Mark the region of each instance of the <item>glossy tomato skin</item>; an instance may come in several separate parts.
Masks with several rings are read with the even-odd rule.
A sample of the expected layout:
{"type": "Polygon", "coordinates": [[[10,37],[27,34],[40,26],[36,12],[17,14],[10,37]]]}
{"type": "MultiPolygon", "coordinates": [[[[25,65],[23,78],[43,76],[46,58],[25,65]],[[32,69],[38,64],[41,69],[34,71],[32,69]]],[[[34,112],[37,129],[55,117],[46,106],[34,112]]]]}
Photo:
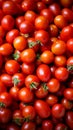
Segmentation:
{"type": "Polygon", "coordinates": [[[20,89],[18,94],[19,100],[25,102],[25,103],[29,103],[33,101],[34,97],[33,91],[32,93],[28,88],[24,87],[20,89]]]}
{"type": "Polygon", "coordinates": [[[66,114],[66,119],[65,119],[68,126],[72,129],[73,129],[73,112],[72,111],[68,111],[66,114]]]}
{"type": "Polygon", "coordinates": [[[58,67],[55,72],[55,77],[60,81],[66,81],[68,78],[69,74],[66,68],[64,67],[58,67]]]}
{"type": "Polygon", "coordinates": [[[63,55],[59,56],[55,56],[54,61],[54,62],[57,67],[61,67],[66,65],[67,60],[65,56],[63,55]]]}
{"type": "Polygon", "coordinates": [[[68,40],[67,43],[67,48],[73,55],[73,38],[72,38],[68,40]]]}
{"type": "Polygon", "coordinates": [[[39,65],[36,71],[36,73],[39,79],[42,81],[46,82],[50,79],[51,73],[48,65],[44,64],[40,64],[42,65],[39,65]]]}
{"type": "Polygon", "coordinates": [[[53,104],[52,111],[52,115],[56,118],[60,118],[64,116],[65,114],[65,109],[63,105],[61,104],[55,104],[54,106],[53,104]]]}
{"type": "Polygon", "coordinates": [[[42,123],[42,130],[46,130],[44,129],[49,130],[53,130],[53,125],[51,120],[44,120],[42,123]]]}
{"type": "Polygon", "coordinates": [[[0,80],[0,93],[8,91],[7,90],[7,89],[4,83],[0,80]]]}
{"type": "Polygon", "coordinates": [[[10,88],[9,92],[12,97],[15,101],[18,101],[18,96],[19,88],[16,86],[14,86],[10,88]]]}
{"type": "Polygon", "coordinates": [[[51,112],[49,105],[44,101],[42,100],[36,100],[34,105],[35,107],[35,109],[39,116],[44,119],[50,116],[51,112]]]}
{"type": "Polygon", "coordinates": [[[58,101],[58,97],[52,94],[48,95],[46,98],[46,102],[47,102],[49,106],[51,106],[55,105],[58,101]]]}
{"type": "Polygon", "coordinates": [[[64,124],[62,123],[58,123],[55,128],[55,130],[60,130],[60,129],[64,130],[64,129],[68,130],[68,127],[64,124]]]}
{"type": "Polygon", "coordinates": [[[72,101],[73,101],[73,88],[66,88],[64,91],[64,97],[69,100],[72,101]]]}
{"type": "Polygon", "coordinates": [[[7,61],[5,65],[5,69],[8,74],[12,75],[16,73],[17,73],[20,68],[20,66],[18,62],[14,60],[11,60],[7,61]]]}
{"type": "Polygon", "coordinates": [[[11,123],[7,125],[6,130],[12,130],[10,129],[15,130],[19,130],[19,128],[16,124],[12,123],[11,123]]]}
{"type": "Polygon", "coordinates": [[[62,104],[64,105],[65,109],[69,110],[72,109],[73,105],[72,105],[71,101],[70,101],[65,98],[64,97],[61,101],[62,104]]]}
{"type": "Polygon", "coordinates": [[[23,123],[23,124],[21,128],[21,130],[36,130],[36,126],[35,123],[31,122],[27,122],[23,123]]]}

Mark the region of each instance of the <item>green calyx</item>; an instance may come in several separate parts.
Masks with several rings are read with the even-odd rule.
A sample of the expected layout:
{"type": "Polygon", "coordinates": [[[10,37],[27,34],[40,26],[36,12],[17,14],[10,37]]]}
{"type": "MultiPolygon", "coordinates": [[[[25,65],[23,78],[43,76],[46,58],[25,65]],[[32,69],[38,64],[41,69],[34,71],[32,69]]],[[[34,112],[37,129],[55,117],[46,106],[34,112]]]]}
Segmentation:
{"type": "Polygon", "coordinates": [[[6,105],[2,102],[0,102],[0,107],[6,107],[6,105]]]}
{"type": "Polygon", "coordinates": [[[30,89],[32,90],[33,88],[36,89],[37,89],[38,83],[34,82],[33,81],[30,85],[30,89]]]}
{"type": "Polygon", "coordinates": [[[46,83],[43,83],[42,85],[44,90],[47,91],[48,91],[48,85],[47,87],[46,83]]]}
{"type": "Polygon", "coordinates": [[[14,86],[19,85],[17,84],[21,81],[17,78],[14,78],[13,80],[14,86]]]}
{"type": "Polygon", "coordinates": [[[68,71],[72,71],[73,69],[73,65],[68,65],[67,67],[68,71]]]}
{"type": "Polygon", "coordinates": [[[17,118],[12,120],[14,121],[12,122],[14,122],[18,125],[21,126],[22,125],[21,120],[22,119],[17,118]]]}
{"type": "Polygon", "coordinates": [[[13,54],[13,58],[16,60],[18,60],[20,56],[17,52],[13,54]]]}

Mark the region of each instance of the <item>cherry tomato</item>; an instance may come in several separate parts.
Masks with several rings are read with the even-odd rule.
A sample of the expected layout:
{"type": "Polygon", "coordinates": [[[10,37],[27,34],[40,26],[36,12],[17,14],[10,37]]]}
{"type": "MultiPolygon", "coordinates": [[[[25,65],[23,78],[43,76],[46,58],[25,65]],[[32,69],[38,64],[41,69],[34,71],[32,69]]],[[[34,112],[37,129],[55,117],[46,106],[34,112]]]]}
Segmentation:
{"type": "Polygon", "coordinates": [[[68,130],[68,128],[65,124],[61,123],[58,123],[55,128],[55,130],[62,130],[60,129],[65,130],[65,129],[68,130]]]}
{"type": "Polygon", "coordinates": [[[14,60],[11,60],[7,61],[5,65],[5,69],[8,74],[12,75],[16,73],[17,73],[20,68],[20,66],[18,62],[14,60]]]}
{"type": "Polygon", "coordinates": [[[50,116],[51,112],[49,105],[44,101],[42,100],[36,100],[34,105],[35,107],[35,109],[38,114],[41,118],[48,118],[50,116]]]}
{"type": "Polygon", "coordinates": [[[65,7],[67,7],[71,6],[72,2],[72,0],[64,0],[66,1],[60,0],[61,5],[65,7]]]}
{"type": "Polygon", "coordinates": [[[64,97],[69,100],[72,101],[73,101],[73,88],[66,88],[64,91],[64,97]]]}
{"type": "Polygon", "coordinates": [[[72,109],[73,104],[70,102],[72,101],[70,101],[65,98],[64,97],[61,101],[61,102],[65,108],[65,109],[69,110],[72,109]]]}
{"type": "Polygon", "coordinates": [[[68,40],[67,43],[67,48],[73,55],[73,38],[72,38],[68,40]]]}
{"type": "Polygon", "coordinates": [[[58,31],[59,31],[57,26],[54,24],[50,24],[49,28],[49,32],[51,37],[57,37],[58,35],[58,31]]]}
{"type": "Polygon", "coordinates": [[[51,74],[49,66],[45,64],[42,64],[38,66],[36,71],[38,78],[42,81],[47,82],[50,78],[51,74]]]}
{"type": "Polygon", "coordinates": [[[20,25],[23,21],[24,23],[24,16],[18,16],[18,18],[17,16],[15,20],[16,26],[18,29],[20,25]]]}
{"type": "Polygon", "coordinates": [[[18,96],[19,88],[16,86],[14,86],[10,88],[9,92],[13,99],[17,101],[18,100],[18,96]]]}
{"type": "Polygon", "coordinates": [[[65,114],[65,109],[63,105],[61,104],[56,104],[52,106],[52,115],[56,118],[60,118],[64,116],[65,114]]]}
{"type": "Polygon", "coordinates": [[[44,129],[49,130],[53,130],[53,125],[51,120],[44,120],[42,123],[42,130],[46,130],[44,129]]]}
{"type": "Polygon", "coordinates": [[[32,93],[28,88],[24,87],[20,89],[18,94],[19,100],[24,102],[27,103],[32,102],[34,97],[33,91],[32,93]]]}
{"type": "Polygon", "coordinates": [[[62,81],[66,81],[68,78],[69,74],[66,68],[64,67],[58,67],[55,72],[55,76],[58,80],[62,81]]]}
{"type": "Polygon", "coordinates": [[[50,105],[48,106],[52,106],[58,102],[58,97],[54,95],[51,94],[46,97],[46,102],[50,105]]]}
{"type": "Polygon", "coordinates": [[[8,91],[7,90],[7,89],[4,83],[0,80],[0,93],[8,91]]]}
{"type": "Polygon", "coordinates": [[[36,9],[39,14],[43,9],[47,8],[46,7],[45,3],[41,2],[43,1],[38,1],[36,4],[36,9]]]}
{"type": "Polygon", "coordinates": [[[8,123],[6,130],[12,130],[10,129],[15,130],[19,130],[19,128],[16,124],[12,123],[10,123],[9,125],[8,123]]]}
{"type": "Polygon", "coordinates": [[[55,65],[58,67],[66,66],[66,62],[67,60],[65,56],[63,55],[59,56],[55,56],[54,61],[55,65]]]}
{"type": "Polygon", "coordinates": [[[36,130],[36,126],[34,122],[24,122],[21,128],[21,130],[36,130]]]}
{"type": "Polygon", "coordinates": [[[68,126],[72,129],[73,129],[73,111],[68,111],[66,114],[66,118],[65,119],[68,126]]]}
{"type": "Polygon", "coordinates": [[[72,56],[68,58],[67,61],[67,67],[70,74],[73,74],[73,56],[72,56]]]}

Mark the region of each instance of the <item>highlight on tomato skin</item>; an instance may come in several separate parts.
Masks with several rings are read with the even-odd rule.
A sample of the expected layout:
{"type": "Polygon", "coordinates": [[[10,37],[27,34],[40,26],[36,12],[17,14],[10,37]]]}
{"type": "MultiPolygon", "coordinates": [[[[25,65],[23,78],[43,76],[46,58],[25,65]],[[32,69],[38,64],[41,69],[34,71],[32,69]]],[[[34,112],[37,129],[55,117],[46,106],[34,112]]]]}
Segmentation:
{"type": "Polygon", "coordinates": [[[0,0],[0,130],[73,130],[73,0],[16,0],[0,0]]]}

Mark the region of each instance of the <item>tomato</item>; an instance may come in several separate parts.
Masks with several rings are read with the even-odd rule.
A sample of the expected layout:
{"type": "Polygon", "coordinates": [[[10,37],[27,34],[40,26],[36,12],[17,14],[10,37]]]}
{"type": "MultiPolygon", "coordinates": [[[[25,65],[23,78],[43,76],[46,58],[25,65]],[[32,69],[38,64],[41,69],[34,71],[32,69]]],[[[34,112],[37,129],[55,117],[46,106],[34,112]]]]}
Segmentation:
{"type": "Polygon", "coordinates": [[[45,10],[46,6],[42,1],[38,1],[36,4],[36,9],[39,14],[44,8],[45,10]]]}
{"type": "Polygon", "coordinates": [[[67,48],[73,55],[73,38],[72,38],[68,40],[67,43],[67,48]]]}
{"type": "Polygon", "coordinates": [[[72,109],[73,104],[70,102],[72,101],[70,101],[65,98],[64,97],[61,101],[62,104],[64,105],[65,109],[69,110],[72,109]]]}
{"type": "Polygon", "coordinates": [[[36,55],[34,50],[30,48],[23,50],[20,55],[22,62],[30,63],[34,62],[35,58],[36,60],[36,55]]]}
{"type": "Polygon", "coordinates": [[[19,31],[17,29],[14,29],[10,30],[8,33],[7,31],[6,37],[6,41],[9,43],[13,44],[13,40],[18,36],[19,36],[19,31]]]}
{"type": "Polygon", "coordinates": [[[69,74],[66,68],[64,67],[58,67],[55,72],[55,77],[60,81],[66,81],[68,78],[69,74]]]}
{"type": "Polygon", "coordinates": [[[3,11],[0,9],[0,23],[1,25],[1,21],[4,15],[3,11]]]}
{"type": "Polygon", "coordinates": [[[22,71],[23,73],[28,75],[33,73],[35,69],[35,63],[31,63],[29,64],[24,62],[22,65],[22,71]]]}
{"type": "Polygon", "coordinates": [[[55,78],[51,78],[48,82],[47,84],[49,92],[53,93],[58,91],[60,87],[60,83],[59,80],[58,80],[55,78]]]}
{"type": "Polygon", "coordinates": [[[58,35],[58,31],[59,31],[57,26],[54,24],[50,24],[49,28],[49,32],[51,37],[57,37],[58,35]]]}
{"type": "Polygon", "coordinates": [[[2,26],[5,30],[10,31],[12,28],[13,30],[14,24],[14,18],[10,15],[6,15],[2,18],[1,23],[2,26]]]}
{"type": "Polygon", "coordinates": [[[65,89],[66,88],[64,84],[61,84],[61,86],[59,90],[58,91],[57,93],[56,91],[56,96],[57,96],[60,97],[58,96],[62,97],[65,89]]]}
{"type": "Polygon", "coordinates": [[[59,56],[55,56],[54,61],[55,65],[58,67],[66,66],[66,62],[67,60],[65,56],[63,55],[59,56]]]}
{"type": "Polygon", "coordinates": [[[13,84],[14,82],[14,86],[21,87],[23,86],[21,85],[24,85],[25,76],[21,73],[16,73],[12,76],[13,84]]]}
{"type": "Polygon", "coordinates": [[[35,119],[36,125],[40,125],[42,122],[42,118],[39,116],[37,114],[35,119]]]}
{"type": "Polygon", "coordinates": [[[4,83],[0,80],[0,93],[8,91],[7,90],[7,89],[4,83]]]}
{"type": "Polygon", "coordinates": [[[32,33],[34,31],[34,27],[32,23],[28,21],[24,21],[19,25],[19,29],[21,33],[26,34],[32,33]],[[30,28],[29,29],[29,27],[30,27],[30,28]]]}
{"type": "Polygon", "coordinates": [[[73,101],[73,88],[66,88],[64,91],[64,97],[69,100],[72,101],[73,101]]]}
{"type": "Polygon", "coordinates": [[[28,75],[27,77],[26,75],[25,82],[25,86],[28,88],[30,88],[30,90],[34,90],[38,89],[38,87],[40,83],[40,82],[39,78],[35,75],[28,75]]]}
{"type": "Polygon", "coordinates": [[[26,21],[31,21],[29,22],[34,23],[35,19],[37,16],[37,15],[34,11],[30,10],[28,10],[28,12],[27,10],[24,16],[24,17],[26,21]]]}
{"type": "Polygon", "coordinates": [[[46,82],[50,79],[51,74],[49,66],[45,64],[42,64],[38,66],[36,72],[37,75],[40,80],[46,82]]]}
{"type": "Polygon", "coordinates": [[[72,2],[72,0],[64,0],[66,1],[60,0],[61,5],[65,7],[67,7],[71,6],[72,2]]]}
{"type": "Polygon", "coordinates": [[[19,107],[21,111],[25,108],[27,104],[23,102],[20,102],[19,105],[19,107]]]}
{"type": "Polygon", "coordinates": [[[23,121],[23,119],[22,114],[20,110],[15,110],[13,113],[12,118],[14,123],[20,126],[22,125],[23,121]]]}
{"type": "Polygon", "coordinates": [[[52,106],[52,115],[56,118],[60,118],[64,116],[65,114],[65,109],[63,105],[61,104],[56,104],[52,106]]]}
{"type": "Polygon", "coordinates": [[[73,111],[68,111],[66,114],[66,118],[65,119],[68,126],[72,129],[73,129],[73,111]]]}
{"type": "Polygon", "coordinates": [[[60,35],[60,39],[66,42],[71,38],[73,38],[73,27],[71,26],[68,26],[64,27],[61,31],[60,35]]]}
{"type": "Polygon", "coordinates": [[[42,10],[41,10],[40,14],[46,18],[48,19],[49,23],[53,22],[54,15],[53,14],[51,10],[46,8],[42,10]]]}
{"type": "Polygon", "coordinates": [[[21,128],[21,130],[36,130],[36,126],[34,122],[24,122],[21,128]]]}
{"type": "Polygon", "coordinates": [[[0,106],[5,107],[7,107],[11,105],[12,103],[12,99],[11,95],[7,92],[2,92],[0,95],[0,106]]]}
{"type": "Polygon", "coordinates": [[[66,51],[66,45],[64,41],[60,40],[56,40],[52,45],[51,47],[51,51],[56,55],[61,55],[65,53],[66,51]]]}
{"type": "Polygon", "coordinates": [[[35,28],[39,30],[46,30],[48,26],[49,22],[47,18],[43,16],[39,15],[41,16],[36,17],[35,22],[35,28]]]}
{"type": "Polygon", "coordinates": [[[13,83],[12,82],[12,76],[6,73],[2,74],[1,74],[0,78],[1,82],[3,82],[6,87],[12,87],[13,83]]]}
{"type": "Polygon", "coordinates": [[[17,11],[17,7],[15,3],[16,2],[10,1],[5,1],[2,6],[3,12],[7,15],[16,15],[18,10],[17,11]]]}
{"type": "Polygon", "coordinates": [[[61,6],[57,3],[52,3],[49,7],[49,8],[52,12],[54,15],[55,16],[59,15],[61,10],[60,7],[61,6]]]}
{"type": "Polygon", "coordinates": [[[0,108],[0,123],[8,123],[11,119],[11,114],[12,116],[11,111],[11,110],[7,108],[0,108]]]}
{"type": "Polygon", "coordinates": [[[9,125],[8,123],[6,130],[12,130],[10,129],[15,130],[19,130],[19,128],[16,124],[12,123],[10,123],[9,125]]]}
{"type": "Polygon", "coordinates": [[[69,73],[73,74],[73,56],[72,56],[68,58],[67,61],[67,66],[69,73]]]}
{"type": "Polygon", "coordinates": [[[50,38],[49,35],[49,33],[47,31],[43,30],[40,30],[36,31],[35,35],[35,39],[36,41],[40,41],[41,45],[44,45],[48,43],[50,38]]]}
{"type": "Polygon", "coordinates": [[[27,44],[27,40],[22,36],[19,36],[15,38],[13,42],[13,44],[14,48],[20,51],[22,51],[26,48],[27,44]]]}
{"type": "Polygon", "coordinates": [[[71,81],[68,82],[69,87],[72,87],[73,89],[73,78],[69,80],[71,81]]]}
{"type": "Polygon", "coordinates": [[[48,95],[46,98],[46,102],[50,105],[48,106],[52,106],[58,102],[58,97],[52,94],[48,95]]]}
{"type": "Polygon", "coordinates": [[[33,101],[34,96],[33,92],[31,92],[28,88],[24,87],[20,89],[18,94],[19,100],[25,102],[23,103],[28,103],[33,101]]]}
{"type": "Polygon", "coordinates": [[[29,121],[34,119],[36,115],[36,112],[33,106],[28,106],[30,105],[26,106],[27,107],[23,108],[22,113],[23,118],[24,117],[26,121],[29,121]]]}
{"type": "Polygon", "coordinates": [[[40,55],[40,59],[43,63],[48,64],[52,63],[54,60],[54,56],[52,52],[48,50],[46,50],[40,55]]]}
{"type": "Polygon", "coordinates": [[[14,86],[10,88],[9,92],[13,99],[17,101],[18,100],[18,96],[19,88],[16,86],[14,86]]]}
{"type": "Polygon", "coordinates": [[[67,21],[69,22],[73,22],[73,13],[70,9],[66,8],[63,8],[62,10],[62,14],[67,21]]]}
{"type": "Polygon", "coordinates": [[[8,74],[12,75],[18,72],[20,68],[20,66],[18,62],[14,60],[10,60],[8,61],[7,61],[5,65],[5,69],[8,74]]]}
{"type": "Polygon", "coordinates": [[[56,76],[55,75],[56,66],[52,66],[54,65],[50,66],[50,69],[52,77],[56,76]]]}
{"type": "Polygon", "coordinates": [[[3,54],[1,55],[6,56],[12,54],[13,50],[12,44],[11,46],[9,43],[5,43],[1,45],[0,48],[0,54],[3,54]]]}
{"type": "Polygon", "coordinates": [[[35,92],[36,97],[41,98],[39,99],[45,98],[48,94],[48,88],[46,84],[47,83],[41,83],[39,86],[39,87],[35,92]]]}
{"type": "Polygon", "coordinates": [[[18,16],[18,18],[17,16],[15,20],[16,26],[18,29],[20,25],[24,20],[24,16],[18,16]]]}
{"type": "Polygon", "coordinates": [[[23,0],[21,5],[24,12],[30,10],[34,10],[35,8],[35,1],[27,0],[23,0]]]}
{"type": "Polygon", "coordinates": [[[42,123],[42,130],[46,130],[44,129],[49,130],[47,129],[52,130],[53,130],[53,125],[51,121],[49,120],[44,120],[42,123]]]}
{"type": "Polygon", "coordinates": [[[0,25],[0,37],[3,38],[4,38],[4,37],[6,33],[5,29],[0,25]]]}
{"type": "Polygon", "coordinates": [[[48,5],[48,4],[52,4],[53,2],[53,0],[49,0],[45,1],[47,0],[42,0],[43,2],[44,3],[48,5]]]}
{"type": "Polygon", "coordinates": [[[65,130],[65,129],[68,130],[68,128],[65,124],[61,123],[58,123],[55,128],[55,130],[62,130],[60,129],[65,130]]]}
{"type": "Polygon", "coordinates": [[[39,116],[44,119],[44,118],[48,118],[50,116],[51,112],[49,105],[44,101],[42,100],[36,100],[34,105],[35,107],[35,109],[39,116]]]}

